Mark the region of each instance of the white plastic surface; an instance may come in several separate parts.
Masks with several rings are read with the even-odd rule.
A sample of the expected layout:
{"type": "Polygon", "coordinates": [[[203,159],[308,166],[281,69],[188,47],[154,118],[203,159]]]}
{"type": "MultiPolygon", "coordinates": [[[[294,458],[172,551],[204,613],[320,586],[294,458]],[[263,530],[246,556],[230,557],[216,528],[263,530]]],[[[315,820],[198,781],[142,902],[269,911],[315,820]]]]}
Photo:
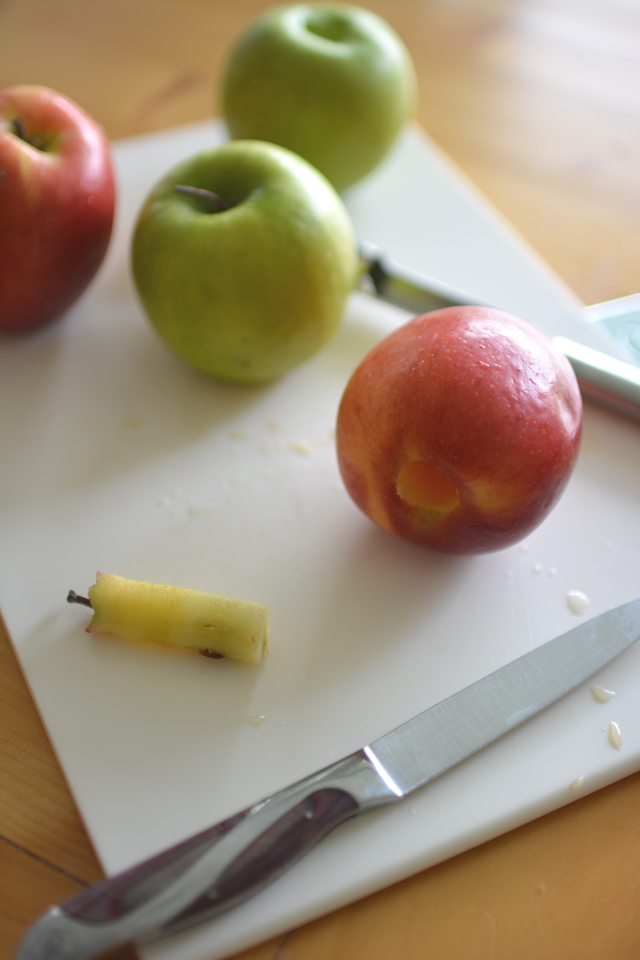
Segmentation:
{"type": "MultiPolygon", "coordinates": [[[[183,366],[159,343],[140,312],[127,271],[130,225],[148,189],[176,161],[224,138],[220,125],[202,124],[115,144],[120,196],[117,227],[106,263],[92,287],[62,322],[24,340],[3,341],[0,351],[1,533],[0,603],[25,675],[100,858],[109,873],[116,872],[360,747],[420,711],[583,620],[640,594],[640,425],[588,405],[580,461],[564,497],[549,518],[525,543],[495,554],[461,559],[427,552],[379,531],[353,507],[338,478],[332,433],[339,398],[351,372],[371,345],[407,315],[357,294],[337,335],[314,359],[272,386],[245,388],[215,383],[183,366]],[[263,601],[272,609],[271,653],[259,668],[84,633],[88,611],[65,603],[67,590],[87,591],[97,570],[263,601]],[[591,604],[580,617],[569,610],[567,594],[582,590],[591,604]]],[[[587,685],[395,808],[371,814],[340,828],[274,886],[226,916],[143,951],[160,960],[211,960],[231,954],[418,871],[640,768],[640,649],[632,648],[593,680],[617,694],[606,704],[596,702],[587,685]],[[621,727],[622,746],[615,750],[607,736],[611,720],[621,727]]],[[[381,171],[347,197],[360,237],[381,244],[394,259],[527,316],[548,331],[616,352],[606,334],[581,321],[578,302],[422,133],[412,129],[381,171]]]]}

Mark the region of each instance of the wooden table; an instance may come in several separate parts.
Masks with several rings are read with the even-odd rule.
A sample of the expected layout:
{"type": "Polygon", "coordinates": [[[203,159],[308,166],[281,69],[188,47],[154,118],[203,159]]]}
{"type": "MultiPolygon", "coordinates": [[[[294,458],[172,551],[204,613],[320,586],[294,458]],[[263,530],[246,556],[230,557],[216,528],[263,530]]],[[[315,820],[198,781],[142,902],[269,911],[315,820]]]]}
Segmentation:
{"type": "MultiPolygon", "coordinates": [[[[418,117],[428,131],[587,304],[640,291],[640,4],[633,0],[378,0],[367,5],[391,22],[406,41],[418,68],[421,99],[418,117]]],[[[636,960],[640,955],[640,773],[380,893],[242,954],[242,960],[512,960],[636,960]]],[[[215,92],[227,50],[240,29],[265,6],[254,0],[10,0],[0,3],[0,87],[26,82],[50,85],[78,101],[116,138],[209,117],[216,108],[215,92]]],[[[2,731],[1,774],[0,959],[9,958],[27,925],[50,904],[65,898],[102,876],[5,635],[0,638],[2,731]]],[[[116,955],[134,957],[129,947],[116,955]]]]}

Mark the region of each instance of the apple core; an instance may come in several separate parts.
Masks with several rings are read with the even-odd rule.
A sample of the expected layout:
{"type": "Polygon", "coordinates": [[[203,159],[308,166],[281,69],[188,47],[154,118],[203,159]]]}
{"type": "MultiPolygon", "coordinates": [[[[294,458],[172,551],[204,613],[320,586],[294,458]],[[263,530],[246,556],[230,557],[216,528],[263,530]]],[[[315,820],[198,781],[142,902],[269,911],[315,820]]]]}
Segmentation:
{"type": "Polygon", "coordinates": [[[442,513],[449,513],[460,503],[460,495],[457,487],[444,473],[428,461],[414,460],[404,465],[398,474],[396,488],[398,495],[411,506],[424,510],[442,513]]]}

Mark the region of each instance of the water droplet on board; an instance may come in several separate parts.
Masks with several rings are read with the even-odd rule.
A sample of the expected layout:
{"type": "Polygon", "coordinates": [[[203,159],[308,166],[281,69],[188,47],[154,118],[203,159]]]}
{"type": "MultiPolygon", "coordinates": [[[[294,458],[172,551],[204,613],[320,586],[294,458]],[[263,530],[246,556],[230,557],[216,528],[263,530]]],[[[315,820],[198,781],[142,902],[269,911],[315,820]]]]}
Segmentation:
{"type": "Polygon", "coordinates": [[[611,744],[615,749],[620,750],[622,743],[622,737],[619,725],[612,721],[609,725],[609,740],[611,744]]]}
{"type": "Polygon", "coordinates": [[[266,719],[265,715],[253,715],[246,718],[246,722],[250,724],[255,726],[259,725],[266,719]]]}
{"type": "Polygon", "coordinates": [[[569,785],[572,790],[578,790],[583,786],[584,782],[584,775],[577,778],[569,785]]]}
{"type": "Polygon", "coordinates": [[[581,591],[575,590],[570,590],[566,595],[566,603],[571,612],[577,615],[584,614],[590,605],[590,600],[588,596],[581,591]]]}
{"type": "Polygon", "coordinates": [[[601,686],[593,686],[590,688],[593,698],[600,703],[608,703],[615,695],[616,693],[601,686]]]}

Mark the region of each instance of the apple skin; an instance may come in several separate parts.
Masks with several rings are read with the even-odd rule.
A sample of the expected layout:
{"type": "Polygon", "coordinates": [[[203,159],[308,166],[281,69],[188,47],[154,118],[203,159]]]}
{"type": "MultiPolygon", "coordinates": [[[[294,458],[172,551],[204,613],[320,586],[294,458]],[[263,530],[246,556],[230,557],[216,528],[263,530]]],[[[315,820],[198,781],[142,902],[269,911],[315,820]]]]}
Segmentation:
{"type": "Polygon", "coordinates": [[[167,345],[187,363],[213,377],[236,382],[257,383],[274,379],[312,356],[329,338],[340,321],[360,267],[352,223],[341,199],[325,178],[300,157],[271,143],[235,141],[197,154],[175,168],[154,188],[139,215],[132,240],[132,268],[137,290],[150,322],[167,345]],[[231,207],[220,212],[207,212],[195,198],[173,190],[178,184],[214,192],[231,207]]]}
{"type": "Polygon", "coordinates": [[[44,325],[57,318],[75,302],[91,281],[103,260],[111,236],[115,198],[114,178],[109,143],[101,127],[80,107],[62,94],[48,88],[35,86],[19,86],[0,90],[0,331],[18,334],[44,325]],[[18,136],[13,124],[16,117],[22,118],[27,136],[37,138],[41,145],[35,146],[18,136]]]}
{"type": "Polygon", "coordinates": [[[229,58],[223,78],[222,112],[232,138],[270,140],[299,154],[319,169],[340,192],[363,178],[381,162],[394,143],[401,128],[414,113],[417,99],[417,83],[413,63],[402,41],[386,22],[367,9],[339,4],[300,4],[274,7],[252,23],[238,41],[229,58]]]}
{"type": "Polygon", "coordinates": [[[582,400],[573,370],[547,336],[527,322],[503,311],[473,306],[447,308],[415,318],[380,341],[356,369],[343,394],[337,420],[337,452],[340,471],[347,490],[360,509],[383,529],[421,546],[458,554],[483,553],[502,549],[522,539],[540,524],[561,496],[578,455],[582,426],[582,400]],[[422,462],[429,477],[438,477],[439,495],[401,496],[398,487],[402,469],[414,471],[416,460],[422,462]]]}

